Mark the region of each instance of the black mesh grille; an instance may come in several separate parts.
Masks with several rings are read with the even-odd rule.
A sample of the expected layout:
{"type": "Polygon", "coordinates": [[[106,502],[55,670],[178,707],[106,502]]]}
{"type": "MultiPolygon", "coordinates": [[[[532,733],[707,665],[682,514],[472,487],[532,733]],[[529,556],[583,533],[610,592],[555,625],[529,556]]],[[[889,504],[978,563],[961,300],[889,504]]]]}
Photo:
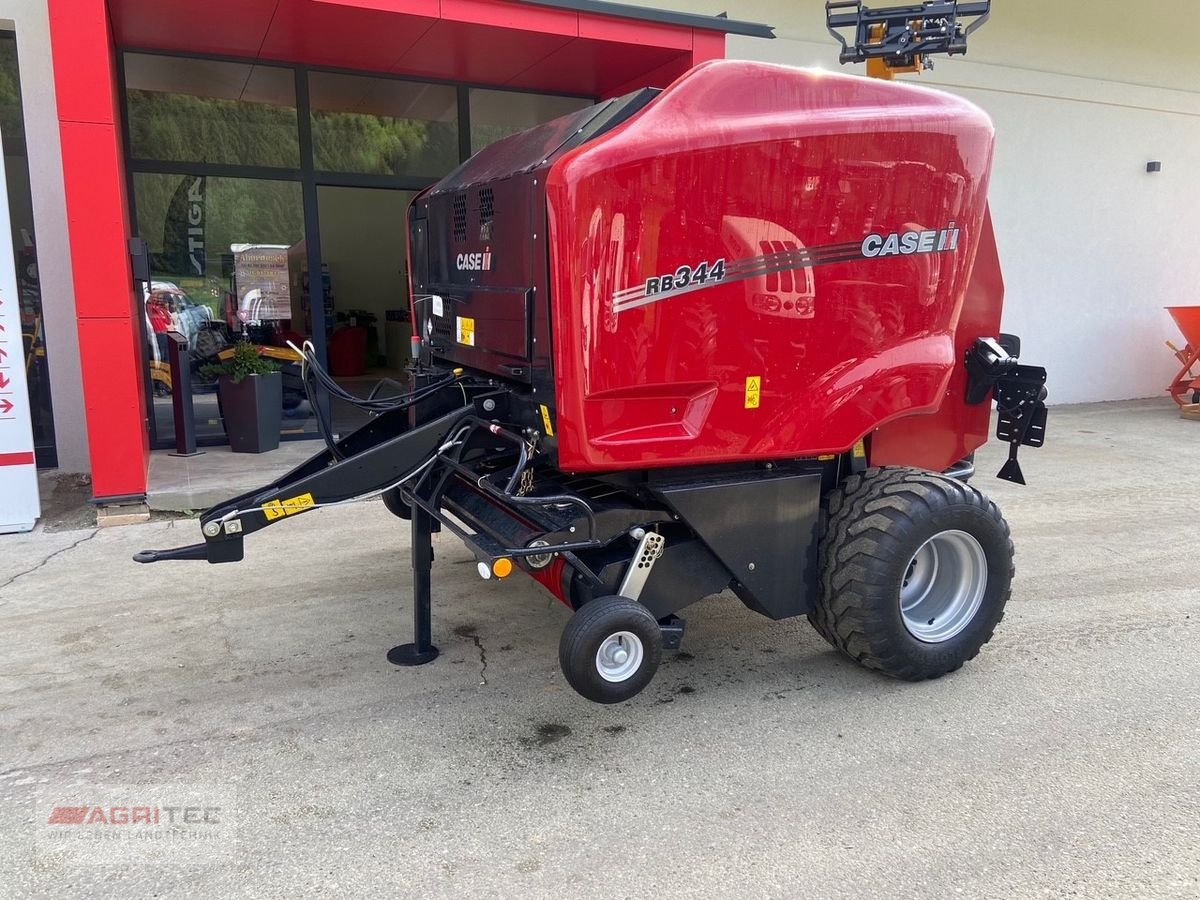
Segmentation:
{"type": "Polygon", "coordinates": [[[452,205],[452,231],[455,241],[465,241],[467,234],[467,200],[464,192],[458,192],[453,196],[452,205]]]}
{"type": "Polygon", "coordinates": [[[489,187],[480,189],[479,198],[480,226],[489,225],[494,219],[495,211],[493,190],[489,187]]]}

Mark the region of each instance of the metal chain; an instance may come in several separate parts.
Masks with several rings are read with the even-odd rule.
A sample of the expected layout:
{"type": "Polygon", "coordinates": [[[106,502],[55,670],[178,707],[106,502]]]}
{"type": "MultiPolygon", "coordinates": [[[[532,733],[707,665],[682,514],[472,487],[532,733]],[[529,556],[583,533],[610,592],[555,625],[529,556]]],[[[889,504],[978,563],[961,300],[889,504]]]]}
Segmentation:
{"type": "MultiPolygon", "coordinates": [[[[525,496],[533,489],[534,483],[534,477],[532,466],[527,466],[522,473],[516,493],[516,496],[525,496]]],[[[532,459],[536,451],[536,441],[527,441],[526,443],[528,458],[532,459]]]]}

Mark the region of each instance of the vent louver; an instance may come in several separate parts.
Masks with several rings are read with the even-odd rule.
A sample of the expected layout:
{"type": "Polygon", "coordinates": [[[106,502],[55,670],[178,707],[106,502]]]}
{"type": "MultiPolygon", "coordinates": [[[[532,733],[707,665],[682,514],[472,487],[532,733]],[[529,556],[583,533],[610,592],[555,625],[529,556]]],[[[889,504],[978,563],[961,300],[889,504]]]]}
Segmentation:
{"type": "Polygon", "coordinates": [[[452,233],[455,241],[465,241],[467,234],[467,202],[465,193],[459,192],[452,197],[452,233]]]}

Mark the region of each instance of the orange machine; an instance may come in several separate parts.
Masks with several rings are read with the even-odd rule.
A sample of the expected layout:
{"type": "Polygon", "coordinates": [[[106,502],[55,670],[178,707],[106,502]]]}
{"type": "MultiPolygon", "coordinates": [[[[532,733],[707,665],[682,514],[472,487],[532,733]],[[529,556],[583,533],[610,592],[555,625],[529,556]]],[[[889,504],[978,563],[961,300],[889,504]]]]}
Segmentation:
{"type": "Polygon", "coordinates": [[[1193,372],[1193,368],[1200,363],[1200,306],[1176,306],[1166,308],[1173,318],[1187,341],[1182,350],[1169,340],[1165,343],[1175,354],[1182,366],[1167,389],[1174,401],[1181,406],[1191,403],[1200,403],[1200,377],[1193,372]]]}

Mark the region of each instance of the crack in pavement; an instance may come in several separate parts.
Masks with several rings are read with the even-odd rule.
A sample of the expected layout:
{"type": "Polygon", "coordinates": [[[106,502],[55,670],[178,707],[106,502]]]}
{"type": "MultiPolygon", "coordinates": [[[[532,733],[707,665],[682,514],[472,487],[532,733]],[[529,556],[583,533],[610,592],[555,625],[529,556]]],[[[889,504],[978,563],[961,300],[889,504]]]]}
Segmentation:
{"type": "Polygon", "coordinates": [[[485,674],[487,667],[486,652],[474,626],[470,625],[464,625],[455,628],[454,632],[457,636],[470,639],[478,650],[481,664],[480,675],[482,685],[486,686],[488,682],[485,674]]]}
{"type": "MultiPolygon", "coordinates": [[[[54,551],[47,556],[40,562],[31,568],[16,574],[0,585],[0,589],[6,588],[18,580],[39,570],[56,557],[72,550],[95,537],[101,529],[95,528],[88,535],[67,546],[54,551]]],[[[1,606],[10,601],[2,601],[1,606]]]]}

